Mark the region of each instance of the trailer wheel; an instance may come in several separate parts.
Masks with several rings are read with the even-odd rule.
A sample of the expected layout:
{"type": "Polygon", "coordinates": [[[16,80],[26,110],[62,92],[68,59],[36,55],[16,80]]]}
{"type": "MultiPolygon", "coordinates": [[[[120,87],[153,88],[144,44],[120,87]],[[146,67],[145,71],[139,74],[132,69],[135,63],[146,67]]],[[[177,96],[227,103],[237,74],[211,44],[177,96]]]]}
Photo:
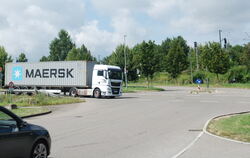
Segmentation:
{"type": "Polygon", "coordinates": [[[77,89],[75,88],[71,88],[69,91],[69,95],[73,97],[77,97],[78,96],[77,91],[77,89]]]}
{"type": "MultiPolygon", "coordinates": [[[[14,92],[15,95],[21,95],[23,93],[21,92],[14,92]]],[[[20,90],[20,87],[16,86],[15,85],[14,90],[20,90]]]]}
{"type": "Polygon", "coordinates": [[[94,98],[101,98],[101,92],[99,88],[96,88],[93,93],[94,98]]]}

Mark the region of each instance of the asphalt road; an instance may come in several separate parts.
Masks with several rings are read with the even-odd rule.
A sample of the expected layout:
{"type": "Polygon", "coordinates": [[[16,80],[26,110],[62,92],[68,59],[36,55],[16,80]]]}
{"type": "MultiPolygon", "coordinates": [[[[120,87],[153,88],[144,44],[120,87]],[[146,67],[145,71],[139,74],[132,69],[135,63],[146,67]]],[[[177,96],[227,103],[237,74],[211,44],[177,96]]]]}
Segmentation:
{"type": "Polygon", "coordinates": [[[237,112],[250,111],[250,90],[228,89],[218,89],[212,94],[205,93],[195,94],[190,94],[191,88],[175,87],[166,87],[166,91],[162,92],[147,92],[130,94],[126,94],[122,97],[117,99],[99,99],[87,98],[86,103],[67,105],[59,107],[56,111],[49,115],[27,119],[28,122],[38,124],[44,126],[50,131],[52,138],[52,149],[51,158],[178,158],[233,158],[237,157],[244,158],[250,158],[250,145],[244,145],[219,139],[203,133],[201,131],[207,120],[213,117],[224,114],[237,112]]]}

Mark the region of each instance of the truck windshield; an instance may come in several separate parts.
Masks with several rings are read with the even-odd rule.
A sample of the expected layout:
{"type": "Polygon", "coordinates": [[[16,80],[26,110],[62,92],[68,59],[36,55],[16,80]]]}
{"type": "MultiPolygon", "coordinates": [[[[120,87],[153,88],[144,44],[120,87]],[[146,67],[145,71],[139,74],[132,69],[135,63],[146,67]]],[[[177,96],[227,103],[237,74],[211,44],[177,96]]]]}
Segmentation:
{"type": "Polygon", "coordinates": [[[122,80],[122,71],[119,69],[108,69],[108,74],[110,79],[122,80]]]}

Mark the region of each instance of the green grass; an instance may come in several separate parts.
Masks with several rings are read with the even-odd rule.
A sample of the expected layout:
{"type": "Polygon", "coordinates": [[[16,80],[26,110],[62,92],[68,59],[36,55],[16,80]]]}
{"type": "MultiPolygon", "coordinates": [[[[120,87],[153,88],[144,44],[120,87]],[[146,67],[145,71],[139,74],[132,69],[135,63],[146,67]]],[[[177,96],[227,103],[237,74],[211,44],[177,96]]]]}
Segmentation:
{"type": "Polygon", "coordinates": [[[21,117],[32,115],[43,113],[51,111],[47,108],[21,108],[17,109],[11,110],[12,112],[21,117]]]}
{"type": "Polygon", "coordinates": [[[37,106],[52,105],[67,104],[74,103],[78,103],[83,102],[85,101],[79,98],[67,97],[54,97],[48,96],[44,94],[38,94],[30,96],[26,95],[20,95],[6,94],[2,94],[4,95],[0,95],[0,106],[5,106],[11,104],[15,104],[18,106],[37,106]]]}
{"type": "Polygon", "coordinates": [[[250,142],[250,115],[249,113],[247,114],[237,115],[229,117],[222,118],[213,120],[209,123],[207,130],[212,133],[220,136],[232,139],[246,142],[250,142]]]}
{"type": "Polygon", "coordinates": [[[126,88],[127,87],[123,87],[123,93],[132,93],[140,91],[164,91],[164,89],[155,87],[149,87],[149,88],[145,86],[129,86],[126,88]]]}

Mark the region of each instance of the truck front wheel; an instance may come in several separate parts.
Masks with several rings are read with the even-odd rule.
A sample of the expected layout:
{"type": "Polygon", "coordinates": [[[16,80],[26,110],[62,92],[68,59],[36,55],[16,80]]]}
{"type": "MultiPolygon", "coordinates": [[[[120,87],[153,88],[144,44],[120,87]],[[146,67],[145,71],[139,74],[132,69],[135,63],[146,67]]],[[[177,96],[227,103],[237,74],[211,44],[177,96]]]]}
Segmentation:
{"type": "Polygon", "coordinates": [[[75,88],[71,88],[69,91],[69,95],[73,97],[77,97],[78,96],[77,91],[77,89],[75,88]]]}
{"type": "Polygon", "coordinates": [[[101,93],[100,89],[96,88],[93,93],[93,96],[96,98],[101,98],[101,93]]]}

